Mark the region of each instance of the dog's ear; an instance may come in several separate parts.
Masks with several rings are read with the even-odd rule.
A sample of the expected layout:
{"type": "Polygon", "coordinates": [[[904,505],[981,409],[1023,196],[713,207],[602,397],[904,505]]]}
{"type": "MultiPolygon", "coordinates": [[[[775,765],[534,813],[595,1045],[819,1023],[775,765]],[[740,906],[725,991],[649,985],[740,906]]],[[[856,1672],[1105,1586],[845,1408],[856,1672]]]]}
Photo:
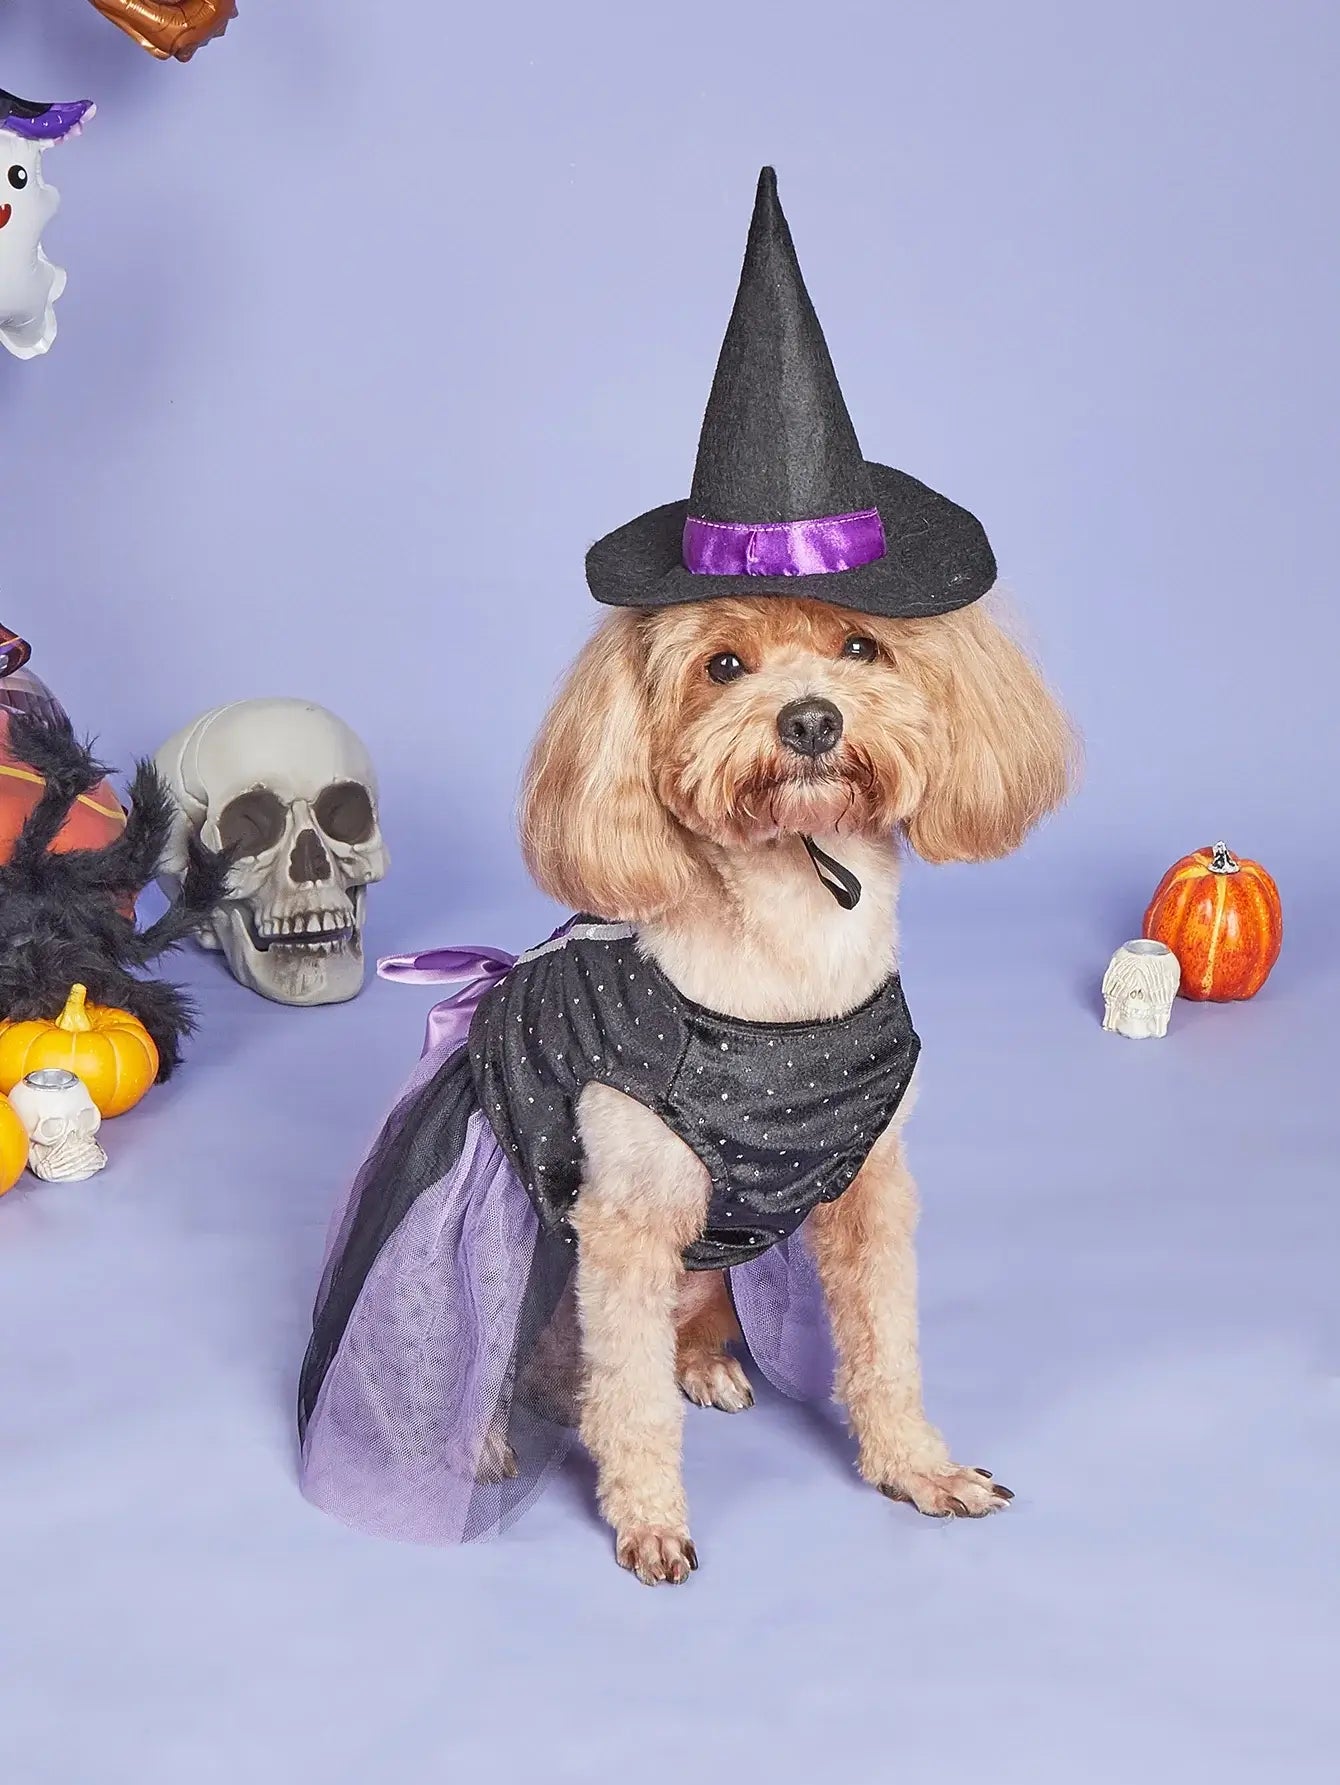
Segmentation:
{"type": "Polygon", "coordinates": [[[652,777],[651,728],[641,624],[637,613],[619,610],[604,622],[573,666],[535,743],[523,785],[519,826],[527,865],[540,887],[565,906],[616,920],[645,921],[681,902],[691,890],[697,873],[686,834],[656,796],[652,777]]]}
{"type": "Polygon", "coordinates": [[[907,825],[908,840],[921,856],[930,862],[977,861],[1001,857],[1017,847],[1031,828],[1065,798],[1073,779],[1078,754],[1073,730],[1033,664],[980,603],[924,623],[924,639],[934,647],[926,659],[936,731],[928,767],[926,793],[907,825]]]}

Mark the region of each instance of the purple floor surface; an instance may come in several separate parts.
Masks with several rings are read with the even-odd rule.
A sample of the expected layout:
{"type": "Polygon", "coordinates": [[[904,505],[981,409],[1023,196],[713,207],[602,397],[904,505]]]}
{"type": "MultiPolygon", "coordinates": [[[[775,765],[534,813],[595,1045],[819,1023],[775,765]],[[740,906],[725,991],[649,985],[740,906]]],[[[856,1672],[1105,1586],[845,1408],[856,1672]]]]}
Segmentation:
{"type": "MultiPolygon", "coordinates": [[[[518,1528],[494,1544],[439,1552],[358,1537],[311,1509],[295,1489],[291,1399],[328,1213],[341,1179],[416,1046],[428,992],[376,983],[356,1005],[314,1014],[268,1006],[195,960],[208,1026],[180,1080],[107,1130],[112,1168],[87,1186],[26,1186],[0,1204],[0,1357],[3,1361],[4,1732],[16,1785],[268,1785],[460,1778],[675,1781],[697,1766],[874,1781],[979,1774],[1008,1785],[1190,1780],[1318,1782],[1335,1776],[1337,1376],[1337,1111],[1329,1014],[1338,987],[1288,956],[1253,1007],[1177,1007],[1167,1042],[1134,1043],[1100,1033],[1090,988],[1116,934],[1074,918],[1080,887],[1011,915],[977,901],[970,881],[918,874],[908,901],[906,983],[926,1045],[925,1088],[911,1137],[923,1198],[924,1347],[930,1405],[964,1461],[991,1466],[1019,1495],[1008,1513],[978,1525],[929,1522],[860,1486],[838,1421],[765,1394],[748,1416],[688,1413],[687,1470],[702,1570],[684,1590],[646,1591],[615,1568],[584,1465],[573,1466],[518,1528]],[[1007,918],[1014,959],[993,941],[1007,918]]],[[[530,910],[494,922],[499,941],[519,943],[530,910]]]]}

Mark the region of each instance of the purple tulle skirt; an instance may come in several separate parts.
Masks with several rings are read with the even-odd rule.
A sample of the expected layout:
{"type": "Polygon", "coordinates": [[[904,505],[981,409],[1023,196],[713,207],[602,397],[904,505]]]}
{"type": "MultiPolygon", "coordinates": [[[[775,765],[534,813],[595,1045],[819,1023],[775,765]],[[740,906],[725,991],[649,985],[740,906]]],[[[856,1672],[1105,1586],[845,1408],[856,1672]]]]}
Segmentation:
{"type": "MultiPolygon", "coordinates": [[[[574,1436],[581,1376],[571,1248],[544,1232],[529,1198],[473,1098],[456,999],[430,1022],[430,1045],[400,1097],[332,1227],[303,1384],[301,1484],[307,1498],[345,1523],[383,1536],[448,1545],[490,1535],[519,1517],[561,1462],[574,1436]]],[[[727,1276],[752,1359],[772,1384],[790,1397],[820,1399],[832,1392],[834,1356],[817,1274],[802,1230],[727,1276]]]]}

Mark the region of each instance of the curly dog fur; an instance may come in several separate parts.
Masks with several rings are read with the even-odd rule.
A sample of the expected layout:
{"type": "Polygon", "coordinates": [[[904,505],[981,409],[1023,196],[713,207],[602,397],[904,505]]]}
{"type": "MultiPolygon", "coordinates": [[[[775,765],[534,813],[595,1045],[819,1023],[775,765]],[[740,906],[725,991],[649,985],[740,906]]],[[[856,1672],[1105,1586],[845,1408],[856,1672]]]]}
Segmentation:
{"type": "MultiPolygon", "coordinates": [[[[536,742],[524,790],[521,833],[537,882],[566,906],[636,923],[641,944],[688,998],[749,1020],[808,1021],[841,1015],[863,1003],[895,967],[899,842],[933,862],[984,860],[1007,854],[1066,793],[1075,759],[1071,731],[1036,670],[981,603],[930,620],[885,620],[798,598],[727,599],[608,618],[575,665],[536,742]],[[831,702],[842,717],[841,743],[817,759],[788,749],[778,727],[782,708],[811,697],[831,702]],[[818,881],[800,839],[810,834],[861,878],[865,893],[854,911],[841,910],[818,881]],[[724,652],[737,657],[741,671],[723,684],[707,667],[724,652]]],[[[577,1286],[584,1364],[583,1437],[597,1464],[600,1504],[615,1533],[617,1559],[648,1583],[683,1581],[697,1564],[679,1464],[684,1397],[735,1412],[750,1404],[748,1382],[728,1348],[738,1336],[723,1279],[686,1275],[680,1253],[702,1227],[709,1189],[704,1166],[652,1113],[613,1089],[593,1083],[579,1105],[586,1169],[574,1216],[580,1239],[577,1286]]],[[[880,1490],[933,1516],[982,1516],[1011,1497],[983,1471],[958,1466],[922,1408],[913,1239],[918,1203],[901,1136],[910,1096],[844,1196],[817,1209],[802,1230],[816,1257],[839,1355],[838,1391],[859,1442],[861,1474],[880,1490]]]]}

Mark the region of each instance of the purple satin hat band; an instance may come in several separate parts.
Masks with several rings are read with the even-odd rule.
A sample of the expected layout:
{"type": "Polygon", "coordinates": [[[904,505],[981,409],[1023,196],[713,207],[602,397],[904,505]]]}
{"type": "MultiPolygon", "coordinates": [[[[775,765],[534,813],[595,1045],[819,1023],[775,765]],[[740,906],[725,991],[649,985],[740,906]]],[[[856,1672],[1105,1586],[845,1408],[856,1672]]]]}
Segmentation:
{"type": "Polygon", "coordinates": [[[709,521],[690,516],[686,519],[683,537],[683,562],[690,572],[703,575],[776,577],[802,576],[850,570],[883,558],[887,547],[879,512],[873,508],[846,514],[787,523],[734,523],[709,521]]]}
{"type": "Polygon", "coordinates": [[[27,117],[12,113],[0,118],[0,130],[5,130],[31,141],[52,142],[62,141],[80,130],[84,121],[93,114],[95,107],[93,102],[85,100],[52,104],[35,117],[27,117]]]}

